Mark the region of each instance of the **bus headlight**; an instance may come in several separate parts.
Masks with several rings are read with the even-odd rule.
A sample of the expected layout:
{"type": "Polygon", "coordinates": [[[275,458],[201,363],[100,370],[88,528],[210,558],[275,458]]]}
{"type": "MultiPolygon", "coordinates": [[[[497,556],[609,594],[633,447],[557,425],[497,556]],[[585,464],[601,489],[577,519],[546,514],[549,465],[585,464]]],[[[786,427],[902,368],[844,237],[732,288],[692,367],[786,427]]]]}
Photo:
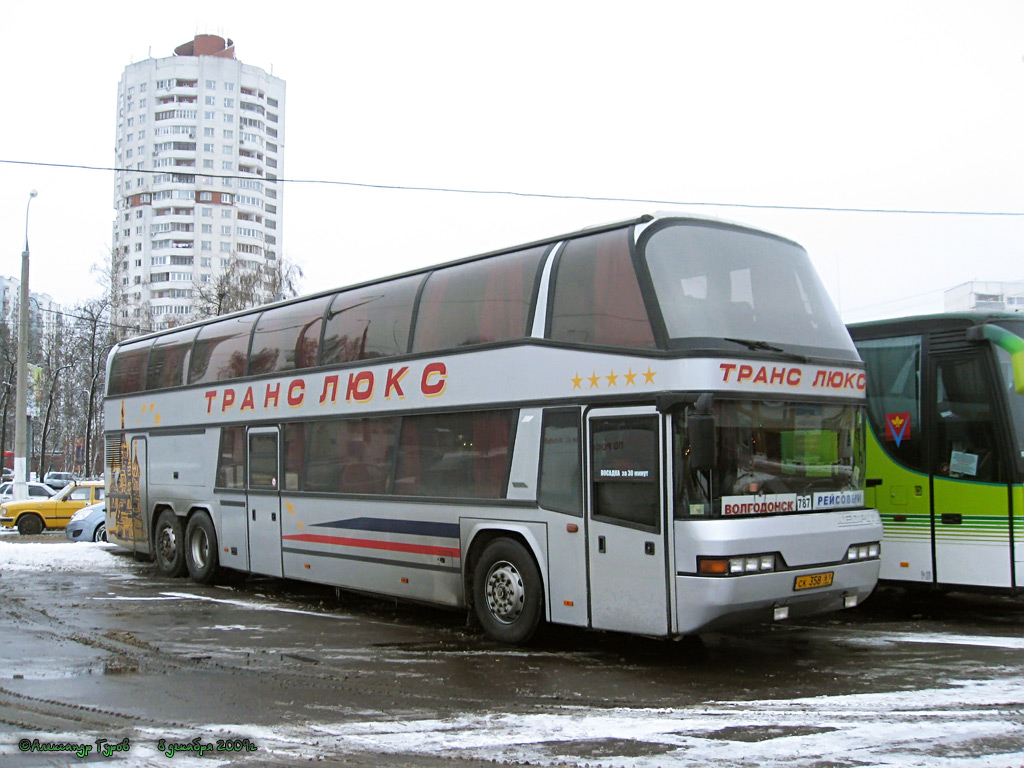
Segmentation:
{"type": "Polygon", "coordinates": [[[871,542],[873,543],[854,545],[849,547],[846,557],[846,561],[853,561],[871,559],[877,559],[880,555],[880,542],[871,542]]]}
{"type": "Polygon", "coordinates": [[[749,574],[771,572],[776,569],[776,554],[757,554],[750,555],[727,557],[698,557],[698,573],[702,575],[723,576],[735,576],[749,574]]]}

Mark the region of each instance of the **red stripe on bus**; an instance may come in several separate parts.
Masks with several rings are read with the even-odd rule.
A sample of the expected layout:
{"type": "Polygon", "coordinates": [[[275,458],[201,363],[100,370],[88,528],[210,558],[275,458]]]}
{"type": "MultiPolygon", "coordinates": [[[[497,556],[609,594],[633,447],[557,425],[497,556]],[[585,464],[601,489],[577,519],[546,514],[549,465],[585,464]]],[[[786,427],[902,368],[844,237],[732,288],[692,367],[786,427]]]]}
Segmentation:
{"type": "Polygon", "coordinates": [[[405,543],[331,536],[318,534],[299,534],[295,535],[282,536],[286,540],[301,541],[315,543],[403,552],[460,558],[461,554],[458,548],[411,544],[405,543]]]}

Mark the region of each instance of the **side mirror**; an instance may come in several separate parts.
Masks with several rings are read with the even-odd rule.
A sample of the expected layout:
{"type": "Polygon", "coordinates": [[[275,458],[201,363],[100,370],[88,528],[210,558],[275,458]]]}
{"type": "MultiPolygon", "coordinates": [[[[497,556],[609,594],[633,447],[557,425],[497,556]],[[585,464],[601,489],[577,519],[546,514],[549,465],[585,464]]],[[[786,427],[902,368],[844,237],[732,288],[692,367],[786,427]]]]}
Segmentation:
{"type": "Polygon", "coordinates": [[[686,414],[686,426],[689,449],[689,465],[692,470],[708,471],[716,467],[716,447],[715,418],[712,412],[712,396],[706,393],[700,396],[695,404],[686,414]]]}
{"type": "Polygon", "coordinates": [[[967,330],[966,337],[968,341],[977,342],[985,340],[989,341],[1003,349],[1010,354],[1015,391],[1019,394],[1024,394],[1024,339],[1001,327],[990,324],[972,326],[967,330]]]}

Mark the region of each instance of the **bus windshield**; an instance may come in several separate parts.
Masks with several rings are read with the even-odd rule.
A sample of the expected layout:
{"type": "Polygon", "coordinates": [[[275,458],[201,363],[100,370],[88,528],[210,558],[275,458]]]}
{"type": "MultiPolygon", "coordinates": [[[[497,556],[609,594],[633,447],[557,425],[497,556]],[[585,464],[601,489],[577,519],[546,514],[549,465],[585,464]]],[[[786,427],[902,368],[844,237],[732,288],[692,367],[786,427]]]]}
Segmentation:
{"type": "Polygon", "coordinates": [[[693,221],[681,221],[654,230],[640,240],[672,348],[737,350],[737,343],[755,349],[774,345],[793,352],[815,352],[839,359],[858,360],[857,353],[842,322],[819,279],[806,252],[796,244],[764,234],[693,221]]]}
{"type": "Polygon", "coordinates": [[[717,401],[714,406],[716,443],[714,467],[709,470],[690,468],[685,413],[674,416],[675,515],[679,517],[772,514],[863,506],[864,428],[863,411],[859,406],[753,401],[717,401]]]}

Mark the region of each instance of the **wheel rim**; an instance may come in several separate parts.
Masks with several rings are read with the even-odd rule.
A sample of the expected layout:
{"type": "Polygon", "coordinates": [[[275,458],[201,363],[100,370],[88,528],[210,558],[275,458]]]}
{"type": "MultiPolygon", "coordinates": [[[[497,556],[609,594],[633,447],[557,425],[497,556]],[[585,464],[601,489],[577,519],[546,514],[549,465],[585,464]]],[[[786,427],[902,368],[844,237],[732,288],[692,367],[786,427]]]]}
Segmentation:
{"type": "Polygon", "coordinates": [[[94,541],[99,542],[106,542],[107,540],[105,525],[99,526],[99,527],[94,535],[94,541]]]}
{"type": "Polygon", "coordinates": [[[157,545],[159,555],[164,562],[171,563],[175,560],[178,545],[176,535],[171,526],[164,526],[159,533],[157,545]]]}
{"type": "Polygon", "coordinates": [[[525,603],[525,590],[522,577],[514,565],[505,560],[493,565],[489,571],[485,583],[485,597],[488,609],[492,616],[501,623],[512,624],[522,613],[525,603]]]}
{"type": "Polygon", "coordinates": [[[206,533],[201,527],[197,527],[192,534],[190,544],[192,560],[196,567],[200,570],[205,569],[209,554],[209,540],[206,533]]]}

